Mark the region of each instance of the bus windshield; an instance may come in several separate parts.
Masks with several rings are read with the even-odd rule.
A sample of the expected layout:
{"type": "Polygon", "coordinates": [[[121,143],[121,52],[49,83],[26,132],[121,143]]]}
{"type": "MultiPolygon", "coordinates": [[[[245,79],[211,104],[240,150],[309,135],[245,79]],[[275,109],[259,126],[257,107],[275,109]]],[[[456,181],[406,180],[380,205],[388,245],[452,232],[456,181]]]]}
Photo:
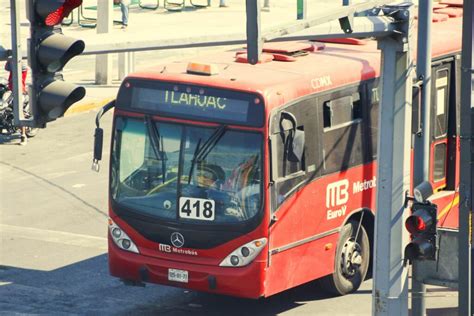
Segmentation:
{"type": "Polygon", "coordinates": [[[254,217],[261,210],[262,198],[262,135],[258,133],[229,129],[224,125],[213,128],[152,121],[148,119],[117,117],[112,162],[112,173],[111,186],[113,199],[118,203],[137,212],[168,221],[175,221],[208,224],[228,224],[246,221],[254,217]]]}

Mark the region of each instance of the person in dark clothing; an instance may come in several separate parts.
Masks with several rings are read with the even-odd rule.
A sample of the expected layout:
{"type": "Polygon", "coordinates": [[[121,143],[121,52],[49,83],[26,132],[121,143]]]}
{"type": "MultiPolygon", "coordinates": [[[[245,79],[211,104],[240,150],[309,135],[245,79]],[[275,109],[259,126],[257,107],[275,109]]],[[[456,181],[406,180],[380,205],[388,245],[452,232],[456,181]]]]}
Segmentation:
{"type": "MultiPolygon", "coordinates": [[[[21,66],[22,68],[22,76],[21,81],[22,91],[25,98],[28,98],[26,87],[26,80],[28,69],[27,67],[23,62],[21,66]]],[[[8,83],[8,89],[13,92],[13,80],[12,71],[11,60],[8,60],[5,65],[5,70],[9,72],[8,83]]],[[[26,145],[27,143],[26,127],[21,127],[21,134],[20,145],[26,145]]]]}

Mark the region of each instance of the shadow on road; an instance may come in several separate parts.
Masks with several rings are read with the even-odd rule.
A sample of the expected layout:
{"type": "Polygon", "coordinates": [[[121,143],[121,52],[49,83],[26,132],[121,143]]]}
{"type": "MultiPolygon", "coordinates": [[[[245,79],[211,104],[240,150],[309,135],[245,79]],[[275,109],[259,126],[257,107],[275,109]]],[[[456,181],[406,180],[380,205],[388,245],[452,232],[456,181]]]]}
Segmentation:
{"type": "MultiPolygon", "coordinates": [[[[207,293],[195,293],[195,297],[186,305],[176,306],[172,309],[162,310],[148,306],[138,306],[133,313],[144,315],[171,315],[175,316],[180,315],[240,315],[276,315],[290,311],[308,303],[326,300],[330,299],[334,299],[334,297],[321,291],[316,282],[311,282],[266,298],[256,300],[239,298],[207,293]]],[[[370,290],[361,290],[351,295],[366,294],[371,294],[370,290]]],[[[292,312],[298,313],[296,310],[292,312]]]]}
{"type": "MultiPolygon", "coordinates": [[[[50,271],[45,271],[7,266],[0,266],[0,310],[9,313],[32,313],[47,314],[54,313],[79,314],[164,315],[246,315],[250,313],[256,315],[273,315],[288,311],[310,302],[330,299],[331,297],[321,292],[316,283],[312,282],[284,292],[265,299],[255,300],[237,298],[207,293],[201,293],[163,286],[149,284],[145,288],[124,286],[118,279],[111,277],[108,273],[107,255],[104,254],[50,271]]],[[[367,294],[369,291],[360,291],[354,294],[367,294]]]]}
{"type": "MultiPolygon", "coordinates": [[[[347,315],[357,311],[365,304],[370,304],[371,289],[369,285],[350,295],[350,301],[345,298],[331,296],[321,291],[316,282],[311,282],[264,299],[255,300],[238,298],[208,293],[202,293],[159,285],[147,284],[145,288],[125,286],[117,279],[108,274],[107,254],[103,254],[56,269],[47,271],[6,266],[0,266],[0,311],[10,314],[22,313],[53,314],[136,315],[169,315],[173,316],[190,315],[196,316],[203,315],[269,315],[311,313],[320,311],[322,315],[327,315],[329,310],[333,311],[329,315],[347,315]],[[346,314],[340,314],[344,309],[346,314]]],[[[457,315],[457,308],[427,308],[427,316],[457,315]]]]}
{"type": "Polygon", "coordinates": [[[182,304],[183,300],[187,300],[190,295],[183,296],[183,290],[162,286],[149,286],[145,288],[124,286],[119,280],[110,276],[108,270],[107,255],[104,254],[50,271],[45,271],[7,266],[0,266],[0,311],[10,314],[23,313],[46,314],[85,314],[104,315],[133,314],[136,305],[151,305],[159,313],[160,309],[169,310],[163,305],[182,304]]]}

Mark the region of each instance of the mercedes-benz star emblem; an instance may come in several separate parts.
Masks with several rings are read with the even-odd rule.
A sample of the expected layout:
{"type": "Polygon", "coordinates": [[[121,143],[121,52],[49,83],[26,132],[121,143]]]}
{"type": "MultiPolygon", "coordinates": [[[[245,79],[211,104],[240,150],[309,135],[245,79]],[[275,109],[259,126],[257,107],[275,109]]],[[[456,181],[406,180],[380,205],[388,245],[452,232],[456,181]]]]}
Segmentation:
{"type": "Polygon", "coordinates": [[[182,234],[178,232],[175,232],[171,234],[171,242],[173,246],[177,248],[181,248],[184,244],[184,238],[182,234]]]}

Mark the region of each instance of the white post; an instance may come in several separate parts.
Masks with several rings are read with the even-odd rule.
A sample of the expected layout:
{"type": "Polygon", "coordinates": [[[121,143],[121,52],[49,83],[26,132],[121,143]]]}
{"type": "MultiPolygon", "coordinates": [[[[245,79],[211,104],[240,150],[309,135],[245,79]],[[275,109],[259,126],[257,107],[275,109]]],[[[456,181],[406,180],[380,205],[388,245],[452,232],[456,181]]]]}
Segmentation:
{"type": "Polygon", "coordinates": [[[12,74],[13,84],[13,89],[14,121],[15,126],[23,126],[22,121],[24,120],[23,109],[22,73],[22,57],[21,44],[20,21],[20,15],[19,2],[16,0],[10,0],[11,10],[11,22],[12,44],[12,57],[10,60],[10,70],[12,74]]]}
{"type": "MultiPolygon", "coordinates": [[[[109,0],[98,0],[97,12],[98,16],[97,23],[97,33],[108,33],[112,31],[113,25],[113,1],[109,0]]],[[[112,78],[112,58],[107,54],[101,54],[96,56],[96,73],[95,80],[96,84],[111,84],[112,78]]]]}
{"type": "Polygon", "coordinates": [[[118,74],[119,80],[121,80],[127,76],[130,73],[134,71],[134,52],[125,52],[123,53],[118,53],[118,74]]]}

